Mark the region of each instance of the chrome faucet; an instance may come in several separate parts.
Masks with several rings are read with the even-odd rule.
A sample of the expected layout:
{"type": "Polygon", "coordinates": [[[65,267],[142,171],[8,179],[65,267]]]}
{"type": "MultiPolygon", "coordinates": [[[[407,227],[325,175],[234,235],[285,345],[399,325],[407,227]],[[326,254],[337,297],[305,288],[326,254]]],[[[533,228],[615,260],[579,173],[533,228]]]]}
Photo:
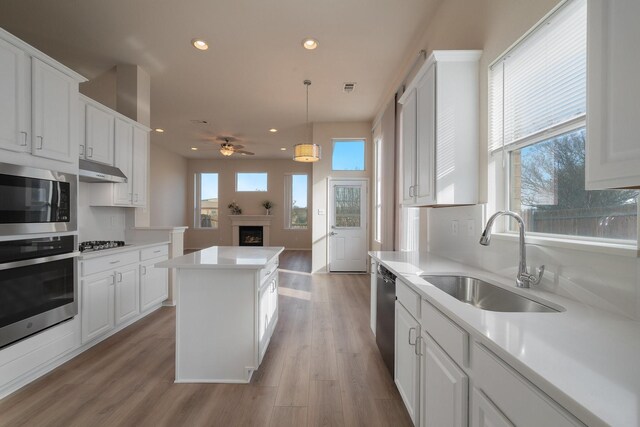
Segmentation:
{"type": "Polygon", "coordinates": [[[479,243],[484,246],[489,246],[491,237],[491,231],[494,221],[500,216],[504,215],[514,218],[518,224],[519,228],[519,266],[516,281],[516,286],[522,288],[529,288],[530,286],[539,284],[544,273],[545,266],[543,265],[537,269],[535,274],[529,273],[527,269],[526,260],[525,231],[525,225],[521,216],[514,212],[510,211],[498,211],[490,217],[480,239],[479,243]]]}

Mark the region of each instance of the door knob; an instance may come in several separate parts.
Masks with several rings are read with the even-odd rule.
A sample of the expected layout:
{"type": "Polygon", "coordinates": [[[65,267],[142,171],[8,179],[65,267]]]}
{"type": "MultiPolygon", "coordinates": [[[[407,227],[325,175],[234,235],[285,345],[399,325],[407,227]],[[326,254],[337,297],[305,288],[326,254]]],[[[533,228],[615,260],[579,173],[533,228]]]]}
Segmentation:
{"type": "Polygon", "coordinates": [[[330,236],[337,235],[338,233],[332,231],[332,232],[329,233],[330,236]]]}

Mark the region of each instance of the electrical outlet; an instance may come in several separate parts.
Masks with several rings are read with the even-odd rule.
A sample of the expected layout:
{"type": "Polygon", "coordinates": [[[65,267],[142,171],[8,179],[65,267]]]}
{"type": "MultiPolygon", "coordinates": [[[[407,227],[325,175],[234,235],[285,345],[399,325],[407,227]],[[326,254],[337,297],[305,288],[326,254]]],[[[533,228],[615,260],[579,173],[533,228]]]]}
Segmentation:
{"type": "Polygon", "coordinates": [[[469,237],[474,237],[475,235],[475,221],[472,219],[468,219],[467,222],[467,233],[469,237]]]}
{"type": "Polygon", "coordinates": [[[459,221],[457,220],[452,220],[451,223],[451,235],[453,236],[457,236],[459,231],[459,221]]]}

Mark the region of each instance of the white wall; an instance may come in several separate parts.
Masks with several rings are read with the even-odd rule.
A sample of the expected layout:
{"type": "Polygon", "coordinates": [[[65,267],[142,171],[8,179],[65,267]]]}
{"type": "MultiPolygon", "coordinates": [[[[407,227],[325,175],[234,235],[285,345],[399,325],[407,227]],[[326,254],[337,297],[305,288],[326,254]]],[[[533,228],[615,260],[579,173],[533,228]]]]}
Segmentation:
{"type": "MultiPolygon", "coordinates": [[[[331,123],[313,123],[313,142],[321,146],[322,154],[321,159],[313,164],[312,194],[313,198],[312,208],[313,228],[312,239],[313,243],[312,272],[326,272],[328,264],[327,244],[328,230],[327,223],[328,213],[328,182],[330,178],[352,178],[356,177],[371,178],[372,174],[372,145],[371,122],[335,122],[331,123]],[[365,171],[332,171],[332,149],[333,139],[361,139],[365,140],[365,171]],[[320,208],[325,211],[324,215],[318,214],[320,208]]],[[[371,182],[368,183],[369,197],[371,196],[371,182]]],[[[367,218],[370,227],[370,212],[367,218]]]]}
{"type": "Polygon", "coordinates": [[[185,248],[196,249],[217,245],[226,246],[232,244],[232,228],[227,206],[234,199],[242,210],[243,214],[265,215],[265,211],[261,204],[264,200],[270,200],[275,204],[272,213],[273,218],[270,228],[270,246],[283,246],[289,249],[311,249],[311,230],[289,230],[284,228],[284,175],[294,173],[308,175],[310,184],[312,172],[310,164],[295,162],[291,160],[258,159],[254,160],[228,158],[220,160],[198,160],[194,159],[188,161],[187,184],[187,200],[186,204],[188,211],[186,224],[190,227],[185,234],[185,248]],[[199,172],[219,173],[219,229],[193,229],[192,201],[194,199],[193,176],[199,172]],[[268,192],[246,192],[236,193],[235,188],[235,172],[268,172],[268,192]]]}
{"type": "Polygon", "coordinates": [[[150,151],[150,180],[149,184],[150,192],[149,198],[150,208],[150,226],[180,226],[187,225],[187,183],[188,163],[187,159],[156,144],[151,144],[150,151]]]}
{"type": "MultiPolygon", "coordinates": [[[[448,0],[442,3],[430,25],[416,46],[416,52],[419,48],[434,49],[469,49],[480,48],[485,51],[481,62],[481,148],[479,187],[481,200],[489,202],[489,210],[494,211],[496,194],[489,184],[494,178],[488,178],[487,139],[487,75],[488,65],[515,42],[557,4],[557,0],[524,1],[502,0],[486,0],[470,2],[463,0],[448,0]]],[[[640,319],[640,262],[637,258],[565,248],[528,245],[528,263],[533,266],[546,265],[547,271],[542,285],[545,289],[591,305],[634,318],[640,319]]],[[[513,278],[517,272],[518,252],[517,241],[494,239],[489,247],[479,246],[478,241],[483,225],[483,206],[433,209],[423,209],[422,213],[428,215],[428,229],[421,232],[421,248],[428,247],[430,251],[513,278]],[[459,220],[459,233],[454,237],[451,232],[451,220],[459,220]],[[474,232],[472,236],[467,234],[468,220],[473,224],[474,232]]]]}

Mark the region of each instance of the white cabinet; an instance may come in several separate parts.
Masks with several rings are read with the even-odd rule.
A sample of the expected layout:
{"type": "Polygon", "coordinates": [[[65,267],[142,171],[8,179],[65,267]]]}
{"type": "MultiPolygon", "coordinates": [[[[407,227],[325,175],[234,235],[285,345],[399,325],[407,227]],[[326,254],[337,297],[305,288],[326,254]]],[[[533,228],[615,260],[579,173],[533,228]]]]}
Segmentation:
{"type": "Polygon", "coordinates": [[[114,326],[114,312],[115,276],[111,271],[105,273],[97,274],[85,279],[81,280],[82,294],[82,307],[81,311],[82,323],[82,343],[85,343],[110,331],[114,326]]]}
{"type": "Polygon", "coordinates": [[[401,122],[403,161],[403,204],[411,206],[460,205],[477,203],[479,136],[479,102],[478,61],[482,51],[434,51],[417,73],[399,100],[402,105],[401,122]]]}
{"type": "Polygon", "coordinates": [[[268,345],[276,324],[278,316],[278,274],[277,269],[271,276],[264,281],[259,292],[258,328],[259,350],[259,362],[261,362],[268,345]]]}
{"type": "Polygon", "coordinates": [[[431,338],[427,333],[423,332],[422,338],[421,393],[420,425],[423,427],[438,426],[462,427],[467,425],[468,415],[468,377],[456,364],[431,338]]]}
{"type": "Polygon", "coordinates": [[[410,416],[415,425],[418,425],[419,419],[419,400],[420,360],[419,352],[420,346],[419,342],[421,339],[419,323],[400,302],[396,301],[395,306],[395,357],[394,380],[410,416]]]}
{"type": "Polygon", "coordinates": [[[640,69],[640,57],[637,53],[640,30],[637,19],[640,14],[640,3],[636,0],[589,0],[587,12],[588,49],[587,116],[586,165],[586,188],[590,190],[613,188],[640,187],[640,144],[638,140],[637,124],[640,120],[640,85],[636,83],[638,69],[640,69]]]}
{"type": "Polygon", "coordinates": [[[85,98],[85,139],[84,143],[80,145],[79,153],[81,158],[110,165],[114,165],[114,145],[115,117],[107,110],[103,108],[98,104],[88,100],[88,98],[85,98]]]}
{"type": "Polygon", "coordinates": [[[471,399],[472,403],[470,426],[473,427],[515,427],[486,396],[478,389],[474,388],[471,399]]]}
{"type": "Polygon", "coordinates": [[[167,269],[154,267],[154,264],[168,259],[166,255],[159,258],[155,258],[142,262],[140,268],[140,311],[143,312],[163,302],[168,296],[168,274],[167,269]]]}
{"type": "Polygon", "coordinates": [[[120,118],[115,118],[115,166],[119,168],[128,179],[126,183],[121,183],[113,184],[114,197],[113,201],[115,205],[131,205],[133,200],[133,180],[135,179],[133,175],[133,125],[129,122],[120,118]]]}
{"type": "Polygon", "coordinates": [[[31,150],[30,107],[30,83],[28,78],[30,65],[28,55],[12,44],[0,39],[0,148],[14,151],[27,152],[31,150]]]}
{"type": "Polygon", "coordinates": [[[137,316],[139,312],[139,290],[138,265],[134,264],[125,268],[116,270],[115,273],[115,321],[116,325],[124,323],[137,316]]]}
{"type": "Polygon", "coordinates": [[[133,132],[133,185],[132,189],[133,193],[133,206],[140,207],[145,207],[147,203],[148,164],[149,148],[149,132],[139,127],[134,127],[133,132]]]}
{"type": "Polygon", "coordinates": [[[31,64],[32,72],[32,124],[33,128],[32,149],[32,155],[68,162],[72,162],[75,152],[72,148],[77,130],[77,117],[78,113],[77,104],[77,82],[60,71],[36,58],[32,58],[31,64]]]}

